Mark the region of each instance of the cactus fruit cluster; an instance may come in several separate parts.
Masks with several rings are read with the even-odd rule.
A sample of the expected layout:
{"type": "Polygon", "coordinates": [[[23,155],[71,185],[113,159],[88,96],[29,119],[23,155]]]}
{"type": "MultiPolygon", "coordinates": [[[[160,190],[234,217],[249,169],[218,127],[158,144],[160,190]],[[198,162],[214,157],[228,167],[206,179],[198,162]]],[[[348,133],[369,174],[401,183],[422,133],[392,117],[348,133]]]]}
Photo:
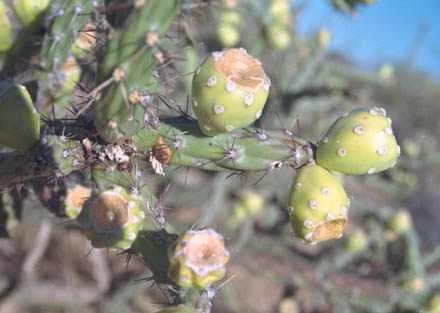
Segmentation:
{"type": "MultiPolygon", "coordinates": [[[[394,166],[401,152],[393,133],[390,119],[382,108],[360,107],[340,116],[331,126],[321,140],[314,142],[297,137],[288,129],[266,130],[261,118],[274,91],[261,61],[242,48],[232,48],[241,40],[237,29],[243,22],[243,17],[236,9],[237,1],[223,1],[217,34],[225,50],[210,53],[198,67],[197,49],[189,43],[190,32],[185,38],[186,71],[192,75],[191,85],[186,81],[185,89],[194,117],[179,105],[172,106],[164,95],[174,78],[169,78],[177,60],[172,53],[176,38],[195,5],[198,10],[201,3],[181,0],[135,0],[118,10],[119,1],[16,0],[0,1],[0,53],[10,60],[16,52],[13,48],[20,30],[40,39],[30,80],[36,84],[26,87],[8,79],[0,82],[0,146],[10,149],[0,155],[0,189],[34,179],[51,178],[62,181],[66,192],[59,198],[61,214],[77,222],[94,248],[109,248],[140,257],[152,272],[152,278],[164,291],[172,305],[159,312],[209,312],[215,284],[225,277],[229,254],[222,236],[212,228],[194,227],[180,234],[165,218],[163,206],[143,180],[157,174],[171,176],[167,167],[187,167],[239,175],[252,171],[265,175],[282,167],[296,170],[287,201],[289,220],[296,236],[310,245],[341,237],[348,223],[349,199],[338,175],[361,175],[378,173],[394,166]],[[93,87],[87,86],[86,81],[93,81],[93,87]]],[[[268,17],[262,28],[270,45],[277,50],[286,50],[292,43],[291,33],[292,15],[287,0],[271,0],[267,9],[268,17]]],[[[230,228],[238,229],[243,220],[264,210],[265,197],[257,192],[242,193],[229,222],[230,228]]],[[[351,251],[362,251],[368,242],[360,233],[347,244],[351,251]]],[[[405,234],[404,216],[391,218],[388,226],[396,232],[405,234]]],[[[328,44],[331,35],[323,29],[315,38],[321,48],[328,44]]]]}

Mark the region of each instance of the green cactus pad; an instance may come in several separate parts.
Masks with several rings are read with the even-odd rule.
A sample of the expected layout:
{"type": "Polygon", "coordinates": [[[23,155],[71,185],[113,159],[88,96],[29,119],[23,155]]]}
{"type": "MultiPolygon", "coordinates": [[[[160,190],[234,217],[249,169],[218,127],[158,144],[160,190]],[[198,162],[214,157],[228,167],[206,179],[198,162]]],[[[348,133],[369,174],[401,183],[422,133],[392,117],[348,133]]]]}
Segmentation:
{"type": "Polygon", "coordinates": [[[50,4],[50,0],[14,0],[13,4],[15,12],[23,26],[26,28],[32,26],[47,10],[50,4]]]}
{"type": "Polygon", "coordinates": [[[121,187],[117,186],[112,189],[101,192],[84,203],[83,208],[77,219],[83,227],[86,234],[94,247],[99,248],[109,247],[116,248],[129,248],[136,238],[138,233],[142,227],[145,214],[140,208],[141,203],[140,198],[129,194],[121,187]]]}
{"type": "Polygon", "coordinates": [[[183,234],[169,250],[169,258],[170,266],[168,274],[171,279],[179,286],[183,288],[193,287],[200,290],[204,290],[214,282],[223,278],[225,274],[225,265],[229,259],[229,254],[224,245],[223,237],[212,229],[198,230],[200,231],[189,230],[183,234]]]}
{"type": "Polygon", "coordinates": [[[270,82],[259,61],[248,55],[244,48],[227,50],[220,52],[215,52],[204,61],[201,66],[197,69],[193,79],[192,90],[193,100],[192,107],[198,121],[200,128],[205,135],[212,136],[248,126],[261,116],[269,92],[270,82]]]}
{"type": "Polygon", "coordinates": [[[398,146],[391,127],[391,119],[387,118],[384,108],[372,108],[362,107],[345,114],[335,121],[317,148],[317,163],[325,168],[346,174],[356,175],[371,174],[382,171],[394,166],[397,159],[400,154],[400,147],[398,146]]]}
{"type": "Polygon", "coordinates": [[[347,223],[347,213],[349,205],[349,201],[343,188],[333,177],[328,171],[316,164],[309,164],[299,169],[290,190],[288,211],[293,229],[299,237],[311,243],[316,243],[340,237],[347,223]]]}
{"type": "Polygon", "coordinates": [[[0,146],[22,151],[27,151],[38,142],[40,133],[40,121],[38,112],[34,108],[31,97],[24,86],[16,84],[9,80],[0,83],[0,146]]]}

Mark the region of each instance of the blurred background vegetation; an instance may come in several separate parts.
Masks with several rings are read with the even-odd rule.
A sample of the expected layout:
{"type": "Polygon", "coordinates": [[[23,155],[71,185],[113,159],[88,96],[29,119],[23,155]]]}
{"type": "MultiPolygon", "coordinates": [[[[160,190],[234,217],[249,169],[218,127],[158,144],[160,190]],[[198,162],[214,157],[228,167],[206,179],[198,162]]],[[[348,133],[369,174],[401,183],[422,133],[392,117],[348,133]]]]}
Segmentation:
{"type": "MultiPolygon", "coordinates": [[[[305,245],[293,235],[286,210],[287,197],[295,172],[289,168],[276,169],[267,174],[241,173],[227,178],[225,174],[168,167],[164,177],[149,175],[148,182],[166,208],[165,217],[182,231],[196,223],[197,227],[213,227],[223,234],[232,257],[227,269],[228,281],[215,297],[213,312],[293,313],[300,312],[439,312],[440,260],[439,232],[440,210],[440,152],[439,147],[440,121],[440,38],[439,34],[440,8],[437,0],[404,2],[395,0],[370,1],[366,0],[294,0],[290,1],[225,0],[221,1],[187,1],[195,9],[183,21],[187,36],[182,36],[177,27],[170,32],[168,42],[163,44],[172,63],[173,71],[164,71],[162,92],[168,102],[186,107],[192,72],[208,53],[228,47],[244,47],[261,61],[272,82],[269,100],[258,126],[266,129],[281,128],[314,142],[319,140],[332,122],[341,114],[358,106],[382,106],[393,120],[393,128],[403,153],[394,168],[379,174],[360,177],[339,176],[352,202],[349,214],[350,221],[343,238],[315,245],[305,245]]],[[[147,278],[151,274],[141,261],[134,258],[130,260],[111,251],[92,249],[77,225],[50,212],[43,207],[28,184],[3,192],[0,204],[0,306],[0,312],[99,312],[120,313],[155,312],[166,304],[166,300],[147,278]],[[33,254],[36,242],[42,244],[41,255],[33,254]]],[[[7,67],[1,74],[3,80],[11,74],[7,67]]]]}

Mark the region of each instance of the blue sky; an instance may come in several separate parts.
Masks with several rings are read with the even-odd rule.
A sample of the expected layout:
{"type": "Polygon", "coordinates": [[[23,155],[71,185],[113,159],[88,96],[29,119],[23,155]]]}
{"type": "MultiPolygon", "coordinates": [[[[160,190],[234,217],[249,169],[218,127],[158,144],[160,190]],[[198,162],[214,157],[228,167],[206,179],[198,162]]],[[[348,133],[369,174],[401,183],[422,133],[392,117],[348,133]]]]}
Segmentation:
{"type": "MultiPolygon", "coordinates": [[[[370,6],[362,6],[357,17],[342,14],[333,9],[327,0],[309,0],[308,5],[298,21],[299,33],[312,33],[322,27],[328,28],[332,33],[332,41],[329,47],[330,50],[341,50],[349,54],[352,60],[363,66],[376,68],[382,63],[397,63],[406,57],[419,28],[425,23],[429,28],[426,38],[419,50],[414,61],[414,67],[428,72],[440,81],[440,0],[381,0],[370,6]]],[[[291,0],[294,6],[301,2],[301,0],[291,0]]]]}

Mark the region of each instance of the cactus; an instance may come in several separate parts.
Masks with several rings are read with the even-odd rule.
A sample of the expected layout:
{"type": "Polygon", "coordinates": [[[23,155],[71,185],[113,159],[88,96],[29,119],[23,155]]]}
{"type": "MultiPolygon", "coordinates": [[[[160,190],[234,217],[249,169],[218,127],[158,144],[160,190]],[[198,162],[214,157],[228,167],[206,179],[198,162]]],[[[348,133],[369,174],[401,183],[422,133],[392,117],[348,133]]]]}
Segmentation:
{"type": "MultiPolygon", "coordinates": [[[[180,176],[173,171],[179,168],[226,172],[229,176],[264,184],[257,192],[237,193],[236,182],[222,184],[223,192],[241,196],[234,206],[225,199],[217,200],[226,208],[235,208],[228,225],[234,230],[226,238],[238,237],[234,252],[255,236],[277,234],[287,217],[278,210],[281,202],[285,204],[288,191],[284,178],[296,171],[287,201],[289,220],[295,234],[307,243],[314,244],[341,237],[348,222],[349,199],[342,185],[343,173],[360,175],[387,170],[397,161],[399,149],[384,110],[376,108],[359,108],[340,117],[329,129],[323,140],[316,142],[301,138],[291,129],[281,128],[269,118],[274,110],[282,112],[278,122],[284,123],[305,106],[299,94],[308,94],[312,77],[318,85],[329,81],[328,76],[337,76],[341,83],[322,88],[333,96],[338,92],[333,86],[344,86],[352,77],[371,84],[383,84],[382,78],[324,59],[323,47],[328,44],[329,34],[322,30],[309,40],[301,39],[291,31],[293,16],[286,0],[272,0],[268,7],[256,1],[249,1],[242,5],[247,11],[236,9],[238,1],[135,0],[124,3],[118,1],[52,0],[0,1],[0,51],[7,73],[17,81],[7,80],[0,82],[0,146],[18,151],[0,150],[0,188],[3,192],[0,205],[0,219],[14,216],[14,203],[8,197],[12,190],[30,187],[41,204],[59,216],[67,216],[79,224],[94,248],[108,248],[140,259],[151,271],[151,278],[166,297],[167,306],[161,312],[210,312],[213,298],[223,285],[229,255],[222,236],[211,228],[199,230],[195,226],[179,235],[176,227],[170,223],[163,205],[163,194],[157,198],[150,187],[180,176]],[[223,6],[215,17],[220,17],[215,40],[215,29],[193,36],[191,17],[204,12],[204,5],[215,10],[219,3],[223,6]],[[218,38],[223,46],[235,46],[239,41],[251,51],[252,56],[243,48],[211,52],[197,69],[204,47],[219,48],[218,38]],[[254,17],[255,30],[240,39],[238,26],[254,17]],[[16,53],[22,58],[30,58],[32,66],[22,73],[23,66],[13,59],[16,53]],[[183,106],[182,94],[192,108],[195,118],[183,106]],[[36,51],[25,51],[23,43],[33,42],[36,51]],[[198,36],[207,36],[206,45],[197,45],[198,36]],[[265,71],[278,83],[269,92],[271,81],[265,71]],[[255,34],[265,35],[266,39],[253,40],[255,34]],[[21,30],[25,40],[15,39],[21,30]],[[264,179],[269,172],[272,177],[268,184],[264,179]],[[246,218],[254,219],[255,223],[243,223],[246,218]],[[268,98],[272,108],[264,109],[268,98]],[[32,98],[39,113],[33,107],[32,98]]],[[[180,192],[180,185],[171,191],[171,201],[179,202],[181,198],[221,197],[217,185],[207,193],[204,186],[193,192],[180,192]]],[[[369,245],[364,233],[356,233],[346,240],[346,249],[359,253],[369,245]]],[[[225,225],[215,219],[220,207],[201,211],[200,228],[212,222],[219,229],[225,225]]],[[[317,107],[310,105],[304,119],[307,124],[309,115],[323,115],[327,104],[317,107]]],[[[279,257],[298,248],[299,241],[287,237],[291,249],[275,249],[279,257]]],[[[299,309],[288,293],[279,311],[299,309]]],[[[391,220],[387,226],[403,234],[408,233],[398,228],[406,225],[391,220]]],[[[272,267],[265,264],[268,275],[284,281],[283,275],[271,275],[272,267]]],[[[0,220],[0,233],[8,233],[6,222],[0,220]]],[[[320,251],[320,247],[300,247],[306,251],[320,251]]],[[[349,98],[340,87],[339,98],[349,98]]],[[[382,246],[372,239],[380,255],[382,246]]],[[[319,132],[325,123],[323,118],[318,126],[319,132]]],[[[417,271],[410,278],[423,276],[417,271]]],[[[354,1],[344,1],[355,7],[354,1]]],[[[337,110],[345,110],[342,103],[337,110]]]]}
{"type": "Polygon", "coordinates": [[[188,230],[182,235],[169,250],[169,260],[170,264],[169,273],[169,277],[178,285],[184,288],[193,287],[203,291],[213,283],[223,278],[225,274],[225,265],[229,259],[229,253],[225,248],[222,236],[212,229],[198,230],[200,231],[188,230]]]}
{"type": "Polygon", "coordinates": [[[192,90],[193,101],[192,106],[201,130],[204,134],[211,136],[247,126],[260,118],[267,98],[270,85],[270,81],[263,69],[260,62],[252,57],[243,49],[233,49],[220,52],[213,52],[196,71],[193,81],[192,90]]]}
{"type": "Polygon", "coordinates": [[[311,163],[301,168],[295,177],[290,190],[288,205],[288,211],[293,229],[299,237],[311,243],[315,243],[341,237],[344,229],[347,223],[347,216],[349,205],[349,201],[343,188],[333,177],[328,171],[318,165],[311,163]]]}
{"type": "Polygon", "coordinates": [[[382,171],[394,166],[400,153],[400,148],[397,144],[391,126],[391,119],[386,117],[385,109],[379,108],[365,108],[356,109],[342,116],[332,125],[319,145],[317,149],[317,163],[326,168],[332,170],[346,174],[358,175],[371,174],[382,171]]]}

